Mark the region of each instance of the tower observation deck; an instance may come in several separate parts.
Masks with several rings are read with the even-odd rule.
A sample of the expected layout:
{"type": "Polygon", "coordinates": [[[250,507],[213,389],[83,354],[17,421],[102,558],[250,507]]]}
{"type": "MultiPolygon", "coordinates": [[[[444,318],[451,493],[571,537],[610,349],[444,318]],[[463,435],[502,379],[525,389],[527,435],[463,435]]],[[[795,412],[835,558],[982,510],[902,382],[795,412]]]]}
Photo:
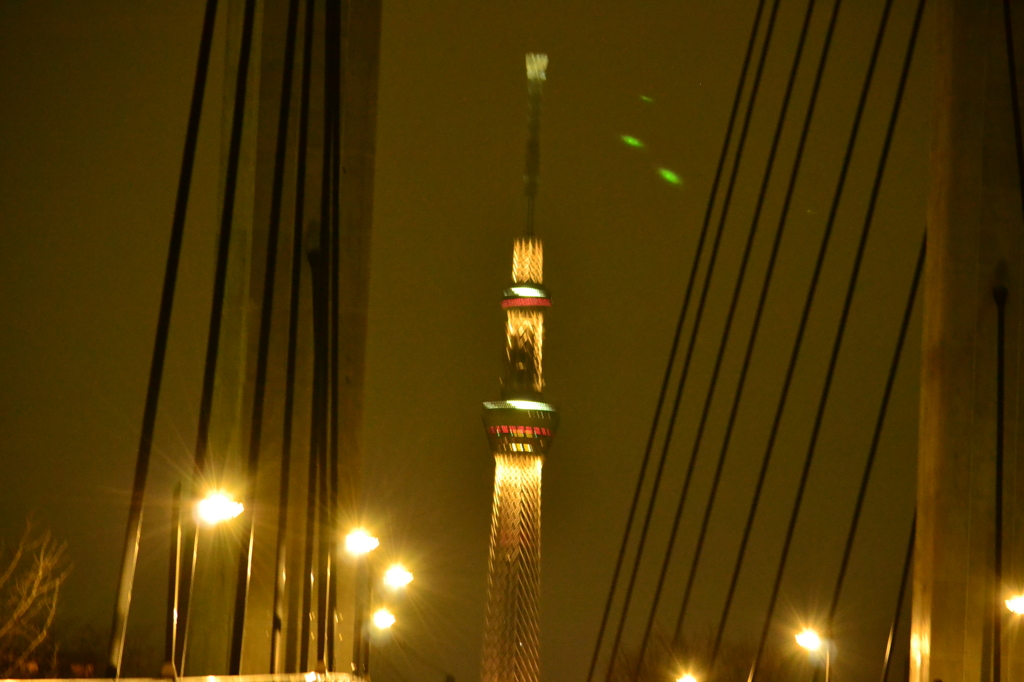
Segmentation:
{"type": "Polygon", "coordinates": [[[543,247],[540,239],[534,236],[534,206],[539,174],[539,119],[541,94],[547,63],[547,55],[527,54],[526,59],[529,101],[529,120],[525,181],[527,205],[526,234],[514,242],[511,286],[505,290],[501,306],[506,312],[506,358],[500,401],[483,403],[483,419],[495,466],[482,678],[484,682],[536,682],[539,677],[539,635],[538,612],[540,568],[541,475],[544,460],[558,424],[558,412],[543,399],[542,349],[545,311],[552,303],[543,283],[543,247]]]}

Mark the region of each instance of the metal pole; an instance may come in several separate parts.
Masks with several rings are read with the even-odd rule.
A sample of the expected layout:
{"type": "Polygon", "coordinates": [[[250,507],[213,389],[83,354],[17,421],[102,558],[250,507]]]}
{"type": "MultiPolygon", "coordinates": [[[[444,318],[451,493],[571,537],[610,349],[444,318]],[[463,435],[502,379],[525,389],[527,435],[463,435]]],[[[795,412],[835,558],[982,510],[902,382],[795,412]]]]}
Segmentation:
{"type": "MultiPolygon", "coordinates": [[[[199,540],[200,525],[192,513],[185,517],[190,520],[191,526],[186,525],[186,529],[194,531],[185,536],[192,538],[189,545],[184,546],[185,553],[188,560],[185,569],[179,576],[177,632],[176,633],[175,669],[179,674],[183,673],[187,646],[187,637],[192,594],[192,585],[195,579],[197,555],[199,540]]],[[[194,513],[196,502],[193,493],[190,497],[189,510],[194,513]]]]}
{"type": "Polygon", "coordinates": [[[181,541],[182,537],[180,515],[182,485],[179,481],[173,490],[170,526],[169,561],[167,603],[167,622],[165,638],[165,645],[164,668],[161,673],[165,677],[178,677],[174,662],[175,658],[178,612],[178,593],[180,577],[181,551],[181,541]]]}
{"type": "Polygon", "coordinates": [[[997,331],[997,389],[996,434],[995,491],[995,555],[994,559],[995,567],[993,618],[993,682],[1001,682],[1002,644],[1002,626],[1003,610],[1002,597],[1003,579],[1002,575],[1003,553],[1003,487],[1004,451],[1004,409],[1005,321],[1007,290],[1005,286],[997,286],[993,293],[998,312],[997,331]]]}
{"type": "MultiPolygon", "coordinates": [[[[899,589],[894,617],[891,625],[886,648],[881,678],[881,682],[888,682],[888,676],[891,664],[893,646],[898,629],[911,566],[913,558],[916,533],[916,517],[912,526],[899,589]]],[[[909,679],[909,668],[905,679],[909,679]]],[[[909,657],[907,665],[909,666],[909,657]]]]}
{"type": "Polygon", "coordinates": [[[313,615],[312,583],[314,579],[314,546],[316,539],[316,522],[318,477],[327,475],[319,470],[321,393],[323,353],[320,348],[319,315],[321,288],[320,284],[321,252],[319,241],[320,229],[314,224],[308,237],[312,243],[307,248],[307,256],[311,271],[314,331],[313,336],[314,346],[309,453],[307,484],[307,501],[305,529],[304,563],[300,644],[300,670],[309,670],[310,641],[313,615]]]}
{"type": "Polygon", "coordinates": [[[107,655],[106,677],[119,677],[140,538],[144,497],[156,419],[179,263],[203,102],[216,16],[217,0],[207,0],[177,193],[152,358],[143,415],[139,446],[119,577],[116,602],[107,655]]]}
{"type": "Polygon", "coordinates": [[[364,596],[363,590],[359,589],[359,585],[364,583],[363,577],[368,570],[368,555],[361,555],[356,558],[355,577],[356,583],[353,626],[352,665],[352,670],[358,675],[362,669],[364,629],[366,621],[365,615],[368,608],[368,601],[364,596]]]}
{"type": "Polygon", "coordinates": [[[372,565],[367,557],[366,565],[367,569],[366,573],[367,577],[365,591],[366,597],[363,621],[365,632],[363,643],[364,650],[362,656],[362,674],[365,679],[369,679],[370,667],[369,668],[371,641],[371,622],[368,616],[373,604],[373,588],[375,581],[375,576],[372,565]]]}

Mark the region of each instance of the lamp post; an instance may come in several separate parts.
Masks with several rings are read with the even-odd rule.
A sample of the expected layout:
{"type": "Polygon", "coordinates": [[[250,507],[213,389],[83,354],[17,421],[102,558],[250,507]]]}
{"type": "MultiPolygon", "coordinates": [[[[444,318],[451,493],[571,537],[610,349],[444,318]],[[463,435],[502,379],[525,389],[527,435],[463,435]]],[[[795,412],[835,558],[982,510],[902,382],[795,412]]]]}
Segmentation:
{"type": "MultiPolygon", "coordinates": [[[[181,486],[180,482],[175,488],[172,506],[170,560],[167,602],[168,606],[168,619],[165,643],[165,660],[161,672],[161,676],[174,678],[183,672],[188,613],[191,602],[191,584],[194,577],[198,543],[198,531],[193,544],[193,554],[187,588],[182,589],[181,561],[182,542],[182,529],[180,508],[181,486]],[[179,599],[184,601],[179,624],[179,599]]],[[[196,518],[206,524],[212,526],[237,517],[244,509],[244,505],[222,491],[213,491],[195,504],[194,511],[196,518]]]]}
{"type": "Polygon", "coordinates": [[[379,546],[379,540],[363,528],[358,528],[349,533],[345,539],[345,550],[356,559],[355,579],[357,587],[355,597],[353,631],[352,660],[353,673],[360,675],[363,668],[365,615],[369,607],[369,594],[372,589],[372,579],[368,565],[367,555],[379,546]]]}
{"type": "Polygon", "coordinates": [[[358,676],[367,677],[369,673],[370,645],[371,637],[370,625],[379,630],[389,629],[396,621],[396,616],[387,608],[382,606],[371,613],[374,602],[374,586],[379,578],[385,587],[393,591],[404,588],[414,580],[413,574],[402,565],[397,563],[390,566],[381,575],[376,572],[369,556],[371,552],[379,546],[379,540],[364,529],[360,528],[349,533],[345,539],[345,550],[357,560],[356,573],[356,581],[357,587],[354,620],[352,671],[358,676]]]}
{"type": "Polygon", "coordinates": [[[165,640],[165,659],[161,671],[161,676],[174,679],[178,676],[175,667],[175,657],[178,614],[178,596],[180,580],[181,541],[180,502],[182,486],[180,482],[175,487],[172,498],[170,533],[169,569],[167,603],[167,626],[165,640]]]}
{"type": "Polygon", "coordinates": [[[831,642],[824,640],[814,629],[806,628],[799,633],[795,637],[797,644],[812,654],[820,653],[824,648],[825,676],[825,682],[830,682],[830,656],[831,642]]]}

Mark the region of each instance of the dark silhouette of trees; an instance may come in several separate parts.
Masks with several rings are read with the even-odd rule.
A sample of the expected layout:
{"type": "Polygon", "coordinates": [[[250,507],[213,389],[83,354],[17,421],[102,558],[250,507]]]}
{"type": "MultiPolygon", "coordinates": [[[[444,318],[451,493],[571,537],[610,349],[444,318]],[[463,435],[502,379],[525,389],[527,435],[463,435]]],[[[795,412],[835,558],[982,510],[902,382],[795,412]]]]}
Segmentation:
{"type": "Polygon", "coordinates": [[[60,590],[70,571],[70,565],[66,557],[66,544],[56,542],[49,532],[36,532],[29,522],[17,545],[9,546],[0,540],[0,678],[19,676],[37,676],[40,670],[39,654],[45,651],[54,659],[49,667],[55,667],[56,648],[43,646],[47,641],[57,609],[60,590]]]}

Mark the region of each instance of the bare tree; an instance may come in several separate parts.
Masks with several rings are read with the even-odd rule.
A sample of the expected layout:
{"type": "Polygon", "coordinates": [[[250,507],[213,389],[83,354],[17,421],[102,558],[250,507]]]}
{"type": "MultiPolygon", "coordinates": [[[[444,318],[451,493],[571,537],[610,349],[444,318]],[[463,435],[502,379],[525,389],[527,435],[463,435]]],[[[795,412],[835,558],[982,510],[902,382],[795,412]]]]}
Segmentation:
{"type": "Polygon", "coordinates": [[[66,544],[54,541],[49,532],[35,533],[30,522],[20,540],[12,549],[0,540],[0,678],[10,677],[16,673],[31,674],[38,672],[38,663],[32,656],[46,640],[55,616],[61,586],[70,572],[70,566],[66,558],[66,544]]]}

